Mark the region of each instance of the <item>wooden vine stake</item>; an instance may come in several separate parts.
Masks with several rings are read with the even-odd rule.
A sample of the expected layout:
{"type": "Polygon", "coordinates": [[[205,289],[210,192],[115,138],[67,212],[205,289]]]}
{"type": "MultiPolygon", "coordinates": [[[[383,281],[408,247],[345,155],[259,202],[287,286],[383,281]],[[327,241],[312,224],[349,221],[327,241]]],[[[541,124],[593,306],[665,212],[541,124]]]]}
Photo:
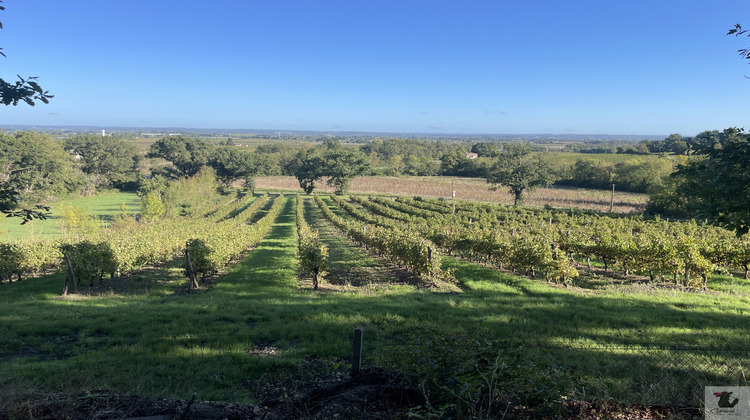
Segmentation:
{"type": "Polygon", "coordinates": [[[189,278],[188,285],[188,290],[191,291],[199,287],[198,281],[193,268],[190,252],[188,247],[186,246],[185,250],[186,258],[186,270],[189,278]]]}
{"type": "Polygon", "coordinates": [[[351,374],[354,376],[360,374],[362,353],[363,335],[363,328],[356,328],[354,331],[353,347],[352,366],[352,370],[351,374]]]}
{"type": "Polygon", "coordinates": [[[78,288],[69,254],[66,252],[64,255],[67,267],[67,273],[65,279],[64,288],[62,296],[67,296],[68,290],[69,282],[72,282],[75,292],[78,293],[78,288]]]}

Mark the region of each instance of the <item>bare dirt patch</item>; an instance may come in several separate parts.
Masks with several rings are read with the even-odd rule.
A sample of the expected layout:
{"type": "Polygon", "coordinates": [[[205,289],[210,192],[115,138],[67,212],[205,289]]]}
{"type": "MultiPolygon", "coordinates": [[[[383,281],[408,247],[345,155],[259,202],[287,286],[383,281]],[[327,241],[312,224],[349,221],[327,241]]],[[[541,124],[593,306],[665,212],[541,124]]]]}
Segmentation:
{"type": "MultiPolygon", "coordinates": [[[[411,413],[424,405],[424,399],[417,389],[403,384],[398,374],[378,369],[370,369],[356,376],[314,389],[303,395],[290,396],[286,393],[257,405],[221,402],[151,399],[141,396],[125,394],[102,390],[71,394],[60,393],[48,394],[20,394],[0,396],[0,419],[67,419],[74,420],[139,418],[152,420],[195,419],[257,419],[269,420],[292,419],[402,419],[413,418],[411,413]]],[[[604,419],[697,420],[703,417],[700,409],[634,405],[629,406],[612,401],[596,402],[571,401],[564,405],[562,412],[553,415],[540,413],[529,407],[516,407],[506,411],[493,413],[492,418],[527,419],[571,419],[594,420],[604,419]]]]}

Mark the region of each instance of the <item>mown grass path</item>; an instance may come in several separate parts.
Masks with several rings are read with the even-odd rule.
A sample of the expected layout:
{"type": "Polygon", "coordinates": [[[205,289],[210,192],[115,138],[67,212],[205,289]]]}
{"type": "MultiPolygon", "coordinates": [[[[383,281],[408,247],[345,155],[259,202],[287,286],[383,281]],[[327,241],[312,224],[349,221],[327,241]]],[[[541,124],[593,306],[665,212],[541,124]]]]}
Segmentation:
{"type": "Polygon", "coordinates": [[[321,211],[311,198],[303,198],[305,219],[312,229],[317,230],[321,239],[329,248],[329,274],[324,280],[335,285],[342,285],[361,286],[374,283],[386,283],[394,279],[394,275],[386,266],[384,262],[375,258],[351,242],[345,236],[329,223],[325,219],[321,211]]]}

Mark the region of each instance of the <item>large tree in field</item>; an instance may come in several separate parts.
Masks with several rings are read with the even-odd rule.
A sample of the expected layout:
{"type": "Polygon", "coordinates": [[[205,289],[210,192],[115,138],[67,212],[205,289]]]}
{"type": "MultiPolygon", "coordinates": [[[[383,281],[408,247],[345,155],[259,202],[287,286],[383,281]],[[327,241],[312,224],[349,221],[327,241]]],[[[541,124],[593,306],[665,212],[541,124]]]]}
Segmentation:
{"type": "Polygon", "coordinates": [[[271,173],[274,163],[265,155],[249,151],[244,148],[228,147],[216,147],[211,153],[208,164],[216,171],[216,175],[219,180],[226,185],[230,185],[237,180],[245,180],[245,188],[252,189],[254,184],[253,179],[256,175],[271,173]]]}
{"type": "Polygon", "coordinates": [[[524,192],[532,190],[539,186],[548,185],[554,181],[553,171],[549,163],[539,155],[534,153],[529,145],[520,143],[505,143],[495,162],[488,172],[486,181],[491,184],[496,184],[508,188],[510,193],[514,196],[514,205],[518,205],[523,199],[524,192]]]}
{"type": "Polygon", "coordinates": [[[688,211],[697,218],[704,218],[742,234],[750,231],[750,135],[744,133],[742,129],[728,128],[720,132],[704,132],[695,137],[701,140],[693,144],[695,156],[685,164],[679,166],[675,176],[681,180],[676,193],[686,198],[688,211]]]}
{"type": "Polygon", "coordinates": [[[165,137],[151,145],[147,157],[152,158],[162,158],[172,163],[173,167],[169,171],[171,176],[178,177],[189,177],[197,174],[203,166],[208,165],[211,155],[211,145],[200,139],[181,136],[175,136],[173,137],[165,137]]]}
{"type": "Polygon", "coordinates": [[[351,179],[366,172],[370,169],[370,163],[366,156],[360,150],[343,147],[338,141],[326,140],[322,145],[300,152],[292,168],[293,173],[300,183],[300,187],[308,194],[312,192],[316,186],[315,183],[323,177],[327,177],[327,185],[334,187],[336,194],[344,194],[348,189],[351,179]]]}

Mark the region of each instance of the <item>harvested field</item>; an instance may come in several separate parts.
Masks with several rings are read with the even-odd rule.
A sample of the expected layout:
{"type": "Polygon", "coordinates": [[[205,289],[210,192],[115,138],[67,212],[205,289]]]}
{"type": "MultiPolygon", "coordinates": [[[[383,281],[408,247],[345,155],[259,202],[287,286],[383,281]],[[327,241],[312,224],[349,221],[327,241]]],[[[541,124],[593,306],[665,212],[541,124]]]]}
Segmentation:
{"type": "MultiPolygon", "coordinates": [[[[457,199],[513,204],[513,197],[502,187],[494,191],[490,189],[490,185],[480,178],[440,177],[392,177],[379,176],[375,177],[357,177],[351,182],[350,193],[375,194],[388,194],[409,196],[442,197],[447,199],[451,198],[451,184],[453,183],[457,199]]],[[[524,205],[540,206],[549,205],[555,207],[592,209],[602,211],[610,211],[611,191],[568,188],[540,188],[526,195],[524,205]]],[[[630,213],[643,211],[648,197],[644,194],[615,192],[614,213],[630,213]]],[[[295,177],[277,176],[275,177],[259,177],[255,179],[257,189],[302,191],[295,177]]],[[[332,188],[328,187],[322,182],[319,186],[320,192],[331,192],[332,188]]]]}

